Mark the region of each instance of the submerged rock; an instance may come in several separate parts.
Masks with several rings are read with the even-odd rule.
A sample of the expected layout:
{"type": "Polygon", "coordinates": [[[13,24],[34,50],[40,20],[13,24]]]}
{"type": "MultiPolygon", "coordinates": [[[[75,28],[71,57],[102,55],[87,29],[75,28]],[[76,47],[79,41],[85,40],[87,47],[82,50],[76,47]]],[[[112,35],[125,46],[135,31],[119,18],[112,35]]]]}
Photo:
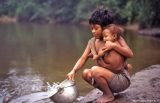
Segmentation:
{"type": "MultiPolygon", "coordinates": [[[[131,77],[131,83],[130,87],[126,90],[120,93],[116,94],[115,95],[115,100],[112,102],[109,103],[160,103],[160,65],[153,65],[137,73],[131,77]]],[[[102,93],[101,91],[97,89],[94,89],[90,92],[80,100],[79,103],[95,103],[96,98],[97,98],[102,95],[102,93]]]]}

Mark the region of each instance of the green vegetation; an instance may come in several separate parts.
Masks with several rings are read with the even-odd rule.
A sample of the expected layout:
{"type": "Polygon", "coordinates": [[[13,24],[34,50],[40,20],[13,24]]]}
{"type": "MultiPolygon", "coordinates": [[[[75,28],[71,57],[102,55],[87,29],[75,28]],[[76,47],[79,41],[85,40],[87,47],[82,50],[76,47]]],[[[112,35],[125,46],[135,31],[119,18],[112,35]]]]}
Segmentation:
{"type": "Polygon", "coordinates": [[[159,27],[160,25],[160,4],[159,0],[1,0],[0,3],[0,16],[3,15],[11,16],[12,17],[16,17],[18,21],[23,22],[53,22],[74,23],[86,22],[89,16],[94,9],[99,6],[103,6],[112,9],[116,12],[116,16],[119,18],[116,20],[122,23],[132,23],[136,22],[140,23],[142,28],[151,27],[159,27]]]}

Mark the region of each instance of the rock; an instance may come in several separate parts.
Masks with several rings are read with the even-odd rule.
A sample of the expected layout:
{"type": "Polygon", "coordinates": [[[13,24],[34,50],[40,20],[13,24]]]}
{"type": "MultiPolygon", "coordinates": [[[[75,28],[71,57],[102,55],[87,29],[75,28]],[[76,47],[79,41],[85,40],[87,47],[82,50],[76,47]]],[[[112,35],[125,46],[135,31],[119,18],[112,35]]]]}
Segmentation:
{"type": "MultiPolygon", "coordinates": [[[[116,94],[115,95],[115,100],[112,102],[109,103],[160,103],[160,65],[153,65],[137,73],[131,77],[131,83],[130,87],[126,90],[120,93],[116,94]]],[[[95,99],[102,95],[102,93],[101,91],[97,89],[94,89],[90,92],[79,101],[78,103],[95,103],[95,99]]]]}
{"type": "Polygon", "coordinates": [[[147,29],[139,30],[139,34],[143,35],[150,36],[160,37],[160,28],[154,28],[150,29],[147,29]]]}

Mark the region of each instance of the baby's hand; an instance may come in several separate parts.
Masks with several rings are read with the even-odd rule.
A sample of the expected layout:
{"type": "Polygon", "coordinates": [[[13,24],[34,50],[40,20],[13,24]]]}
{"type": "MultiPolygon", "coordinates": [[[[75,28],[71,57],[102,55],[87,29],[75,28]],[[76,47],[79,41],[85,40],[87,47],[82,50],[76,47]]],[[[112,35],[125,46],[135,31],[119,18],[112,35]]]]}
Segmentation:
{"type": "Polygon", "coordinates": [[[116,43],[110,41],[106,41],[105,45],[105,49],[106,48],[109,50],[114,49],[114,48],[116,44],[116,43]]]}
{"type": "Polygon", "coordinates": [[[106,50],[106,48],[102,48],[104,49],[100,49],[100,52],[99,50],[98,55],[103,56],[106,50]]]}

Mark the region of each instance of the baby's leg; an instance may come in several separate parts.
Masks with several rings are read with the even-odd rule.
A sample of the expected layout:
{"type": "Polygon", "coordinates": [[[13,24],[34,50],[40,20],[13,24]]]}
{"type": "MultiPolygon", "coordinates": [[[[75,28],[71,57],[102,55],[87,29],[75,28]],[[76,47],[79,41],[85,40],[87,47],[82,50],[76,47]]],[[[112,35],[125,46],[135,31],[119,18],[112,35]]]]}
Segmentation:
{"type": "Polygon", "coordinates": [[[95,81],[97,86],[98,86],[98,87],[103,93],[103,95],[97,99],[97,102],[100,103],[105,103],[111,101],[115,100],[114,99],[113,93],[112,92],[109,87],[108,82],[109,81],[112,79],[113,75],[113,73],[107,69],[97,66],[93,66],[91,69],[91,74],[95,81]]]}
{"type": "Polygon", "coordinates": [[[96,60],[100,57],[98,55],[93,55],[93,60],[96,60]]]}

